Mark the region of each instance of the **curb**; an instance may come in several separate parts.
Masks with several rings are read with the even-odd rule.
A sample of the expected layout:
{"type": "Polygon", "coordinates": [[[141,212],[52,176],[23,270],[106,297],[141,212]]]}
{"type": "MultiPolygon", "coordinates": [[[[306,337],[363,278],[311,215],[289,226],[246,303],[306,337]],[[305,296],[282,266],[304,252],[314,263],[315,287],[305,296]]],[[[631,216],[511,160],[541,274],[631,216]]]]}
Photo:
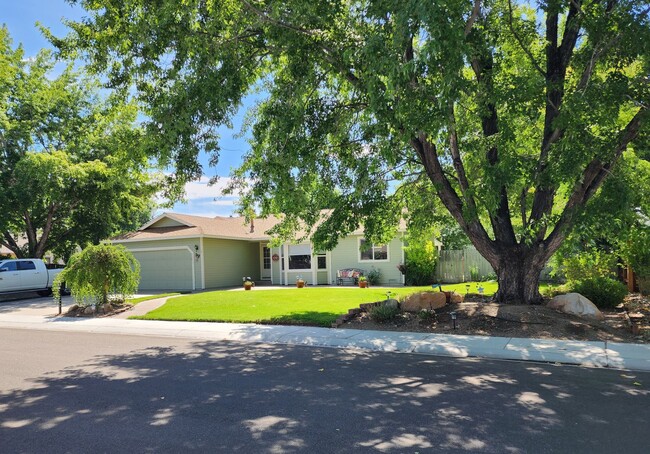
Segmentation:
{"type": "Polygon", "coordinates": [[[47,318],[43,317],[0,315],[0,327],[20,329],[168,337],[218,341],[230,341],[354,349],[379,352],[410,353],[461,358],[474,357],[494,359],[542,362],[577,365],[591,367],[650,371],[650,344],[627,344],[602,341],[587,342],[538,339],[436,334],[427,333],[395,332],[296,326],[238,324],[202,322],[180,322],[112,319],[47,318]]]}

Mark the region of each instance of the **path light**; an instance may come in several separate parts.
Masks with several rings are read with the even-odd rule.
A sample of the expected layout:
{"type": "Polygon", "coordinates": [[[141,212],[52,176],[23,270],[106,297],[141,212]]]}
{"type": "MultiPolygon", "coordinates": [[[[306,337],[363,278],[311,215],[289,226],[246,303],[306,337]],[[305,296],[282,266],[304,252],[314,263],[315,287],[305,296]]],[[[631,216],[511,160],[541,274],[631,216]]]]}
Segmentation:
{"type": "Polygon", "coordinates": [[[450,314],[453,324],[453,328],[454,330],[457,329],[456,321],[457,319],[457,314],[455,311],[451,311],[450,314]]]}
{"type": "Polygon", "coordinates": [[[470,288],[470,284],[466,284],[466,295],[468,295],[470,288]]]}
{"type": "Polygon", "coordinates": [[[386,292],[387,300],[389,300],[391,296],[394,293],[390,291],[388,291],[386,292]]]}

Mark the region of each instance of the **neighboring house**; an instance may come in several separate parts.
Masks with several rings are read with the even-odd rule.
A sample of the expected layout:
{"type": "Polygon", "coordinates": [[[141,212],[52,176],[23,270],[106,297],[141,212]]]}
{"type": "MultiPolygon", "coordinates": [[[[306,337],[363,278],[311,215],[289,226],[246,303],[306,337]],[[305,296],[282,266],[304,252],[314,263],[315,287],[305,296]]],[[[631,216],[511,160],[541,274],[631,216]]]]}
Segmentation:
{"type": "Polygon", "coordinates": [[[387,245],[376,245],[365,251],[360,250],[365,241],[361,229],[340,240],[338,245],[331,251],[315,251],[311,244],[284,244],[279,247],[269,248],[271,236],[265,233],[279,221],[275,218],[255,219],[252,224],[246,224],[242,217],[218,217],[212,218],[172,213],[163,213],[134,232],[118,236],[111,241],[116,244],[122,244],[134,254],[141,266],[140,290],[156,290],[160,289],[193,290],[242,285],[242,277],[249,276],[256,281],[265,281],[274,285],[293,285],[299,275],[310,285],[336,284],[336,272],[341,269],[352,268],[362,269],[367,272],[374,268],[381,270],[381,284],[392,285],[403,284],[403,277],[397,266],[405,261],[402,239],[405,229],[402,225],[397,236],[387,245]]]}

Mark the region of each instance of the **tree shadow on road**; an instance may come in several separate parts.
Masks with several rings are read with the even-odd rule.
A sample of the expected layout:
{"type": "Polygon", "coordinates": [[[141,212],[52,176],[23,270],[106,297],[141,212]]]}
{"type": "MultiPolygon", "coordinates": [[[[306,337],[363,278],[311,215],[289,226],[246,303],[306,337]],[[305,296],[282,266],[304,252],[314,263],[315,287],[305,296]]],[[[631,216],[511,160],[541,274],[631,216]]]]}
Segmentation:
{"type": "Polygon", "coordinates": [[[650,441],[647,431],[637,432],[633,441],[620,429],[633,419],[635,427],[645,427],[650,421],[647,410],[648,388],[636,386],[619,371],[598,370],[527,363],[502,362],[473,359],[452,359],[400,354],[355,352],[331,349],[225,342],[188,342],[184,346],[146,348],[119,355],[99,355],[84,363],[33,379],[29,388],[0,393],[0,452],[93,452],[97,451],[176,452],[188,450],[242,452],[417,452],[434,451],[521,452],[632,452],[650,441]]]}

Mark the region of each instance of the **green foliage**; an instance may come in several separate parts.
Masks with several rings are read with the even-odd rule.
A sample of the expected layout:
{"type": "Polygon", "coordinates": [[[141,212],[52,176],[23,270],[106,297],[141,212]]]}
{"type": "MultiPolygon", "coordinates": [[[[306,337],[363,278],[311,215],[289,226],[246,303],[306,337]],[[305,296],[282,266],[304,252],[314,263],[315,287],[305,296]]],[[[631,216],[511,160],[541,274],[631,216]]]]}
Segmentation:
{"type": "Polygon", "coordinates": [[[628,292],[626,286],[617,280],[606,277],[594,277],[577,282],[572,285],[572,291],[581,294],[590,300],[598,307],[604,309],[611,309],[622,303],[628,292]]]}
{"type": "Polygon", "coordinates": [[[374,321],[378,323],[385,323],[389,322],[393,320],[399,315],[400,311],[396,306],[385,304],[380,304],[369,309],[368,313],[370,318],[374,321]]]}
{"type": "Polygon", "coordinates": [[[368,240],[381,244],[394,234],[403,214],[415,225],[430,226],[442,205],[475,247],[503,274],[520,265],[512,256],[531,257],[528,264],[540,269],[578,220],[581,210],[614,170],[624,150],[632,151],[636,138],[647,133],[650,101],[650,23],[645,0],[617,2],[546,2],[495,0],[483,5],[478,16],[471,1],[417,2],[307,2],[303,0],[276,0],[204,2],[173,2],[77,0],[89,12],[85,20],[69,24],[74,32],[64,40],[50,37],[65,55],[83,56],[116,87],[135,94],[146,108],[147,126],[157,157],[173,166],[175,186],[202,173],[196,156],[204,149],[218,159],[217,126],[229,123],[245,96],[262,92],[248,119],[252,147],[233,176],[231,191],[242,192],[242,212],[258,207],[262,215],[282,214],[283,222],[273,232],[284,239],[316,227],[313,239],[317,249],[331,249],[340,238],[363,226],[368,240]],[[322,207],[334,207],[323,220],[322,207]]]}
{"type": "Polygon", "coordinates": [[[630,230],[621,242],[621,254],[627,264],[629,264],[638,276],[646,278],[650,277],[650,227],[646,226],[640,226],[630,230]]]}
{"type": "Polygon", "coordinates": [[[596,249],[588,249],[565,257],[562,261],[563,270],[568,282],[575,282],[587,279],[602,277],[613,277],[616,269],[616,256],[610,253],[596,249]]]}
{"type": "Polygon", "coordinates": [[[148,173],[149,165],[145,154],[146,140],[143,130],[135,123],[138,111],[134,103],[126,103],[114,96],[100,96],[98,81],[75,71],[70,64],[59,74],[52,73],[55,62],[48,52],[42,51],[33,59],[23,59],[21,47],[13,51],[7,30],[0,27],[0,74],[11,74],[11,78],[0,81],[0,198],[0,243],[10,249],[19,257],[41,257],[48,249],[60,257],[68,257],[77,246],[94,243],[121,232],[134,229],[150,216],[153,206],[152,198],[158,186],[148,173]],[[20,237],[27,237],[28,243],[21,249],[16,240],[20,237]]]}
{"type": "Polygon", "coordinates": [[[65,282],[66,287],[70,289],[76,302],[81,305],[90,305],[105,304],[108,300],[110,295],[119,297],[123,301],[137,291],[140,278],[140,265],[131,252],[121,245],[102,244],[88,247],[82,251],[73,255],[66,267],[56,278],[53,287],[55,298],[60,298],[59,292],[61,283],[65,282]]]}
{"type": "Polygon", "coordinates": [[[370,270],[367,275],[367,279],[370,285],[377,285],[379,284],[381,280],[382,274],[381,270],[373,267],[370,270]]]}
{"type": "Polygon", "coordinates": [[[407,236],[408,244],[405,248],[405,261],[404,268],[406,285],[425,285],[433,283],[437,256],[436,249],[429,235],[428,239],[426,234],[411,234],[407,236]]]}
{"type": "Polygon", "coordinates": [[[432,310],[424,309],[417,313],[420,322],[424,324],[429,325],[433,324],[437,322],[437,315],[435,311],[436,310],[432,310]]]}

